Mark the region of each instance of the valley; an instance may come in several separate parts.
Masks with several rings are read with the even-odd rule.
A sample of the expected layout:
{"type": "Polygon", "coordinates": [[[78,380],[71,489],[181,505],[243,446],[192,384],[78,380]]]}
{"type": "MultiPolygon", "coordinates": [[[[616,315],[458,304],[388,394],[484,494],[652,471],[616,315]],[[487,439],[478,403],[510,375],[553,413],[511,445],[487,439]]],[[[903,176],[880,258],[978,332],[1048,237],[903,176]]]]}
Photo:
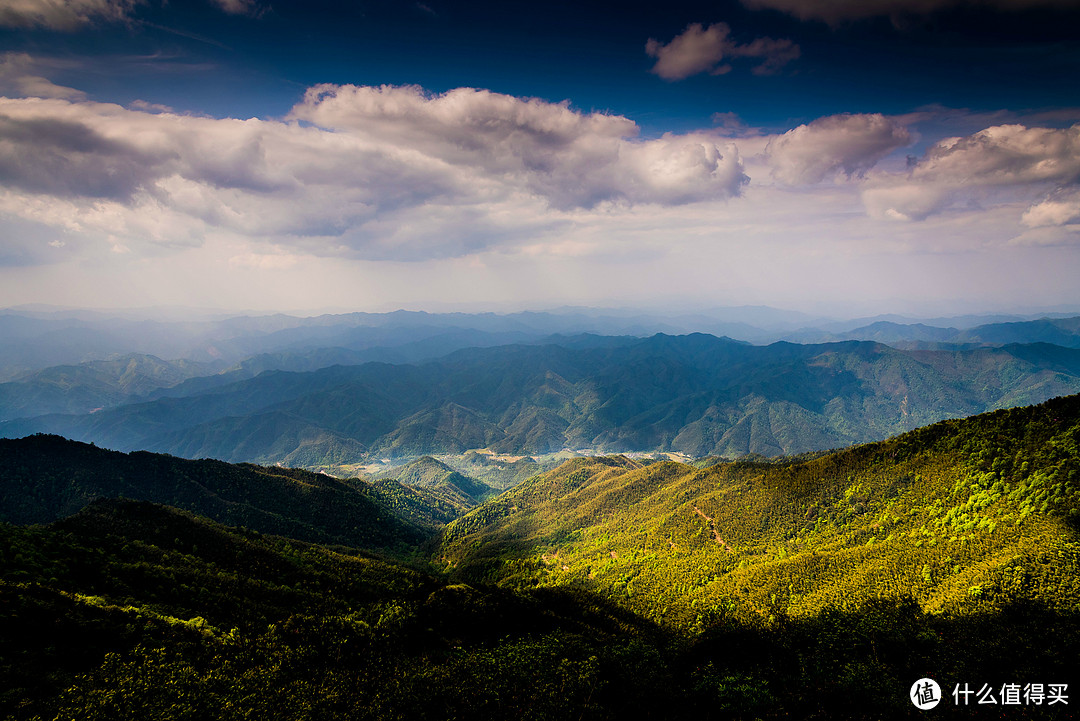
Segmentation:
{"type": "MultiPolygon", "coordinates": [[[[1035,405],[939,423],[879,442],[812,457],[698,464],[620,456],[581,457],[536,472],[502,492],[427,456],[399,468],[396,477],[342,480],[303,471],[107,451],[50,435],[0,441],[4,485],[0,580],[0,670],[7,718],[178,718],[177,711],[232,719],[265,712],[277,718],[440,718],[449,713],[507,718],[692,718],[863,718],[917,714],[902,689],[928,674],[950,688],[968,679],[1075,685],[1074,652],[1080,639],[1080,395],[1035,405]]],[[[1018,718],[1057,718],[1057,708],[1029,706],[1018,709],[1018,718]]],[[[943,715],[966,715],[955,705],[943,715]]]]}
{"type": "MultiPolygon", "coordinates": [[[[918,714],[904,692],[917,678],[936,678],[946,693],[964,682],[1077,684],[1071,662],[1080,643],[1080,353],[1068,343],[1072,320],[1016,321],[949,332],[885,322],[820,333],[874,334],[878,341],[822,336],[825,342],[761,344],[700,333],[609,336],[540,333],[573,327],[564,319],[454,317],[452,333],[435,317],[404,317],[374,331],[344,319],[236,321],[235,348],[259,349],[260,355],[166,361],[139,353],[31,370],[0,386],[0,593],[0,713],[8,719],[325,718],[884,718],[918,714]],[[350,348],[319,345],[344,336],[360,340],[350,348]],[[482,337],[487,346],[452,347],[482,337]]],[[[1024,705],[1015,718],[1057,718],[1058,707],[1024,705]]],[[[221,348],[224,330],[211,324],[198,330],[221,348]]],[[[954,701],[942,716],[976,715],[954,701]]]]}
{"type": "Polygon", "coordinates": [[[1080,260],[1080,0],[732,0],[646,4],[347,0],[0,0],[0,721],[860,721],[946,719],[1014,721],[1072,719],[1080,702],[1080,260]]]}

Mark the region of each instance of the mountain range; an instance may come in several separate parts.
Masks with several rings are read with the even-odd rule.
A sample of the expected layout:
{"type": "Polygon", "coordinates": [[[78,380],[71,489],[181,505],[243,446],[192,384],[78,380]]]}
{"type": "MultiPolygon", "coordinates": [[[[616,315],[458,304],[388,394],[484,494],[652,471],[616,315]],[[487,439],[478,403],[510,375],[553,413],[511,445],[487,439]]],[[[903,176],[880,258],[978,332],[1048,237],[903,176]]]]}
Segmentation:
{"type": "Polygon", "coordinates": [[[432,359],[465,347],[541,342],[551,336],[595,335],[647,337],[659,333],[676,335],[700,332],[764,345],[781,340],[804,343],[855,340],[906,343],[988,344],[1046,342],[1076,347],[1076,313],[972,315],[922,319],[893,315],[839,320],[759,306],[708,309],[690,313],[663,313],[616,309],[564,308],[543,312],[491,313],[433,313],[401,310],[384,313],[345,313],[300,317],[283,314],[251,315],[153,309],[139,312],[12,308],[0,310],[0,382],[15,380],[50,366],[70,365],[134,354],[215,364],[229,369],[255,356],[285,355],[286,361],[275,369],[301,370],[287,367],[290,359],[317,351],[348,351],[361,354],[354,362],[377,361],[400,363],[432,359]]]}
{"type": "Polygon", "coordinates": [[[306,372],[270,371],[215,387],[194,386],[190,393],[78,415],[54,414],[0,423],[0,435],[13,438],[43,431],[123,451],[143,449],[183,456],[318,468],[353,463],[362,458],[411,457],[486,449],[503,454],[538,455],[569,449],[588,452],[680,452],[692,456],[768,456],[824,450],[885,438],[941,419],[1041,401],[1080,390],[1080,350],[1040,343],[959,350],[901,350],[877,343],[852,341],[810,345],[781,342],[762,347],[702,334],[642,339],[581,337],[544,345],[513,345],[467,349],[421,364],[334,366],[306,372]]]}
{"type": "Polygon", "coordinates": [[[922,323],[900,323],[883,320],[841,332],[829,332],[816,329],[808,329],[786,335],[784,339],[792,342],[815,343],[851,340],[864,340],[878,342],[896,347],[921,348],[962,348],[982,346],[998,346],[1011,344],[1046,343],[1073,348],[1080,347],[1080,316],[990,323],[968,328],[939,327],[922,323]]]}

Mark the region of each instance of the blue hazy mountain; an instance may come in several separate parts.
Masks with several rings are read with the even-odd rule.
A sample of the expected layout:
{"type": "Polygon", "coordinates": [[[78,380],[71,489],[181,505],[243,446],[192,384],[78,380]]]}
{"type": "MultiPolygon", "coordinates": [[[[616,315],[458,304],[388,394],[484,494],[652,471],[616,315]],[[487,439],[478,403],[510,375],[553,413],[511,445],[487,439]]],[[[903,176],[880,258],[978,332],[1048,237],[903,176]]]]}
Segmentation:
{"type": "Polygon", "coordinates": [[[438,360],[414,365],[378,363],[325,368],[307,372],[272,371],[181,397],[165,398],[82,415],[54,415],[4,422],[0,433],[11,438],[44,431],[120,450],[144,449],[187,457],[311,466],[355,461],[364,456],[417,456],[485,448],[504,454],[543,454],[567,448],[595,451],[677,451],[694,456],[759,454],[767,456],[820,450],[880,439],[943,419],[1038,402],[1080,390],[1080,350],[1045,344],[1012,345],[955,351],[901,350],[871,342],[756,346],[703,334],[658,336],[613,344],[515,345],[460,350],[438,360]]]}

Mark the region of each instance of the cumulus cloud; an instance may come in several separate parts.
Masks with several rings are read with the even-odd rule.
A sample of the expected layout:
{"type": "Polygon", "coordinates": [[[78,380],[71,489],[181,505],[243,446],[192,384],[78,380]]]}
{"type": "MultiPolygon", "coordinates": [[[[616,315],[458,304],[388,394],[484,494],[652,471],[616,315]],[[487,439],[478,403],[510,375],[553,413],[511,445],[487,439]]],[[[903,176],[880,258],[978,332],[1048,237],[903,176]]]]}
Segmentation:
{"type": "Polygon", "coordinates": [[[557,104],[462,87],[436,96],[415,87],[369,87],[320,85],[310,89],[302,102],[293,109],[290,117],[347,133],[354,137],[416,152],[447,167],[478,173],[503,188],[516,187],[534,193],[558,208],[591,207],[603,201],[681,203],[735,196],[746,181],[737,149],[732,145],[718,146],[709,138],[698,135],[666,135],[656,140],[638,141],[636,124],[624,117],[597,113],[581,114],[564,103],[557,104]]]}
{"type": "Polygon", "coordinates": [[[738,44],[730,37],[732,29],[725,23],[712,24],[706,28],[698,22],[688,26],[682,33],[665,45],[650,37],[646,44],[646,54],[658,59],[651,72],[667,80],[679,80],[703,72],[717,75],[729,72],[733,66],[724,62],[725,58],[755,58],[763,61],[752,70],[757,74],[769,74],[777,72],[800,55],[800,48],[789,39],[758,38],[745,45],[738,44]]]}
{"type": "Polygon", "coordinates": [[[81,123],[46,117],[19,118],[0,114],[0,180],[4,185],[32,192],[67,197],[75,196],[121,199],[128,198],[142,183],[155,174],[155,161],[126,143],[108,138],[81,123]]]}
{"type": "MultiPolygon", "coordinates": [[[[1053,191],[1073,185],[1080,179],[1080,123],[1066,129],[1028,127],[1017,123],[990,127],[968,136],[943,139],[929,148],[921,159],[913,161],[908,172],[903,174],[882,174],[872,179],[862,195],[871,215],[892,219],[920,220],[947,207],[963,194],[998,189],[1046,189],[1053,191]]],[[[1057,200],[1050,200],[1042,210],[1031,210],[1030,223],[1054,216],[1057,200]]]]}
{"type": "Polygon", "coordinates": [[[1044,200],[1030,207],[1021,217],[1021,223],[1030,228],[1057,226],[1080,223],[1080,190],[1074,188],[1057,192],[1044,200]]]}
{"type": "Polygon", "coordinates": [[[670,135],[648,140],[637,139],[637,126],[625,117],[574,111],[570,106],[465,88],[434,96],[414,87],[321,86],[313,88],[286,121],[220,119],[179,115],[163,109],[44,98],[0,98],[0,212],[70,232],[95,233],[135,252],[148,242],[158,246],[198,244],[208,234],[229,233],[317,254],[406,259],[460,255],[554,229],[563,215],[600,206],[676,205],[736,196],[747,181],[737,148],[701,134],[670,135]]]}
{"type": "Polygon", "coordinates": [[[917,179],[951,182],[962,180],[988,185],[995,185],[1046,182],[1064,183],[1074,181],[1080,174],[1080,123],[1066,129],[1030,128],[1018,123],[991,127],[966,137],[944,139],[928,149],[924,157],[913,167],[912,176],[917,179]]]}
{"type": "Polygon", "coordinates": [[[924,15],[957,7],[968,6],[984,7],[1005,11],[1014,11],[1046,7],[1055,8],[1077,8],[1077,0],[742,0],[743,4],[752,9],[772,9],[787,13],[803,20],[819,20],[831,24],[882,16],[897,19],[905,16],[924,15]]]}
{"type": "Polygon", "coordinates": [[[766,147],[764,155],[774,177],[787,185],[819,183],[831,174],[842,173],[850,177],[864,173],[887,154],[911,142],[910,132],[900,124],[879,114],[842,114],[818,119],[808,124],[801,125],[771,140],[766,147]]]}
{"type": "Polygon", "coordinates": [[[112,22],[125,20],[139,0],[0,0],[0,26],[20,28],[38,27],[63,31],[71,31],[97,21],[112,22]]]}

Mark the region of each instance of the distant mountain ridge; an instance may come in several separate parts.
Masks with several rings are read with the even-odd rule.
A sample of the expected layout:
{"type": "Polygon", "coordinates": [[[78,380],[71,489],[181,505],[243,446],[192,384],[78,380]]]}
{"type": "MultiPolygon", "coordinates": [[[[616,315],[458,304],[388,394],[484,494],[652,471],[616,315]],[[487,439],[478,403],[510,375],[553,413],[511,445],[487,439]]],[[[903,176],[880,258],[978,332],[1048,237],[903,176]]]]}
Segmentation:
{"type": "Polygon", "coordinates": [[[1080,350],[1042,344],[950,351],[903,351],[879,344],[852,341],[817,345],[782,343],[761,347],[702,334],[658,336],[614,345],[517,345],[463,350],[421,365],[370,364],[327,368],[307,373],[272,371],[187,397],[162,399],[81,416],[52,415],[0,424],[0,434],[10,438],[45,431],[121,450],[147,449],[188,457],[314,466],[334,459],[460,453],[480,447],[507,454],[542,454],[570,448],[599,452],[678,451],[692,456],[757,454],[769,456],[835,448],[883,438],[945,418],[966,416],[997,408],[1028,404],[1080,391],[1080,350]]]}
{"type": "Polygon", "coordinates": [[[1072,348],[1080,348],[1080,316],[999,322],[967,328],[941,327],[920,323],[907,324],[882,320],[842,332],[826,332],[814,328],[785,335],[784,340],[803,343],[816,343],[855,340],[873,341],[897,347],[918,348],[1001,346],[1014,344],[1046,343],[1072,348]]]}
{"type": "MultiPolygon", "coordinates": [[[[983,338],[976,343],[1043,342],[1071,345],[1075,330],[1056,333],[1037,327],[1039,323],[1057,324],[1066,314],[961,316],[921,320],[892,315],[843,321],[761,306],[740,306],[688,312],[672,312],[587,308],[563,308],[542,312],[482,313],[433,313],[401,310],[384,313],[359,312],[300,317],[283,314],[251,315],[197,312],[54,311],[12,308],[0,310],[0,383],[52,366],[71,365],[136,353],[161,358],[234,365],[259,355],[302,356],[321,349],[336,349],[365,354],[360,360],[398,363],[432,359],[460,348],[534,342],[555,335],[597,334],[601,335],[647,337],[657,333],[678,334],[701,332],[761,344],[784,340],[808,343],[849,339],[876,340],[860,329],[881,322],[962,329],[993,324],[1014,326],[1006,339],[983,338]]],[[[970,341],[950,338],[952,344],[970,341]]],[[[280,369],[302,369],[278,364],[280,369]]]]}
{"type": "Polygon", "coordinates": [[[166,361],[151,355],[129,354],[108,360],[90,361],[70,366],[53,366],[0,384],[0,420],[52,413],[83,413],[120,405],[180,384],[189,379],[208,376],[222,369],[222,365],[182,360],[166,361]]]}

